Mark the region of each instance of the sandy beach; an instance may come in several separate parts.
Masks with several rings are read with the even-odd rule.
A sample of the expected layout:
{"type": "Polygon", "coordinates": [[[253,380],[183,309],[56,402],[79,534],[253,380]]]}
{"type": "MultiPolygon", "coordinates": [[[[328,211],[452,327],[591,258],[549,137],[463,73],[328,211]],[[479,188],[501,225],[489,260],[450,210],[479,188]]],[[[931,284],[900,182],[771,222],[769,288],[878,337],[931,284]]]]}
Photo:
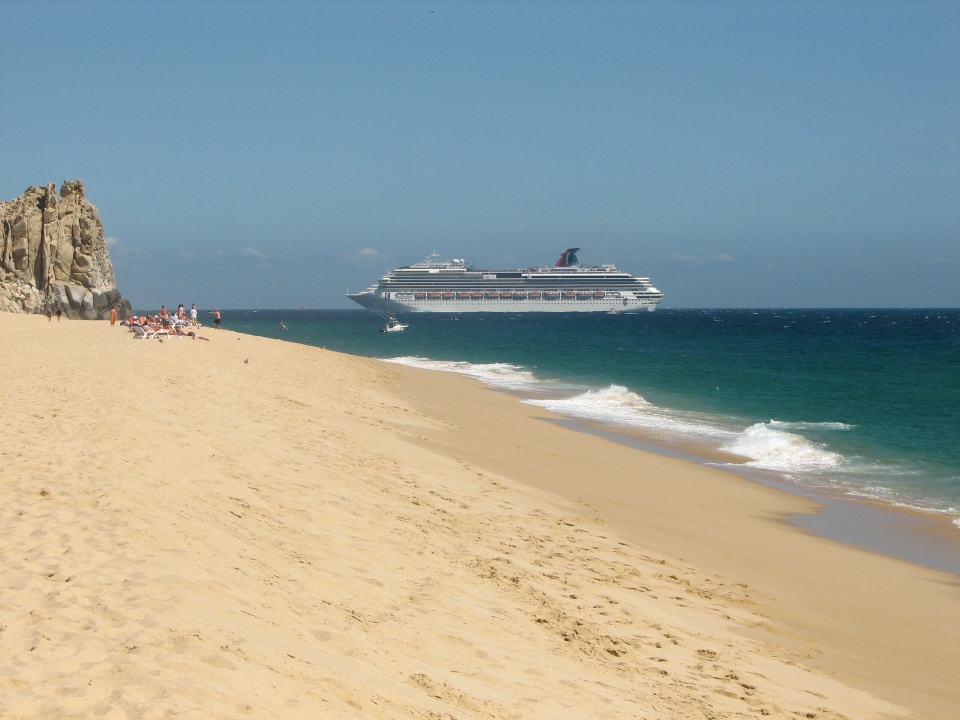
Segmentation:
{"type": "Polygon", "coordinates": [[[955,718],[960,710],[960,578],[816,537],[782,521],[789,513],[815,512],[812,502],[694,463],[640,451],[550,422],[550,414],[466,379],[208,327],[196,339],[140,340],[109,324],[0,313],[0,360],[7,376],[3,387],[0,528],[0,717],[5,718],[746,718],[955,718]]]}

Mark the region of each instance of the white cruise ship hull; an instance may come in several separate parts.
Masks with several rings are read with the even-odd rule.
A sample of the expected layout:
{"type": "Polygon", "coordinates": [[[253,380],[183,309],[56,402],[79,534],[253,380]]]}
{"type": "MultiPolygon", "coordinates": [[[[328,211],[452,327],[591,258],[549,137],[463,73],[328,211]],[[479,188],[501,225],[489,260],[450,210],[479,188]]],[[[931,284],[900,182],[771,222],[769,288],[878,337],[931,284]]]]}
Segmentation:
{"type": "Polygon", "coordinates": [[[417,299],[412,294],[398,293],[394,294],[366,291],[362,293],[349,294],[348,297],[367,309],[383,314],[420,313],[442,313],[499,312],[506,313],[529,312],[555,312],[559,313],[590,312],[627,313],[631,312],[654,311],[661,298],[590,297],[579,299],[507,298],[451,299],[417,299]]]}
{"type": "Polygon", "coordinates": [[[434,254],[423,262],[395,269],[363,292],[349,293],[348,297],[367,309],[385,315],[408,313],[444,313],[455,314],[477,312],[494,313],[543,312],[567,313],[582,312],[628,313],[654,310],[664,295],[645,278],[620,271],[614,265],[580,266],[575,255],[579,248],[570,248],[564,252],[554,266],[501,271],[475,270],[462,259],[436,263],[434,254]]]}

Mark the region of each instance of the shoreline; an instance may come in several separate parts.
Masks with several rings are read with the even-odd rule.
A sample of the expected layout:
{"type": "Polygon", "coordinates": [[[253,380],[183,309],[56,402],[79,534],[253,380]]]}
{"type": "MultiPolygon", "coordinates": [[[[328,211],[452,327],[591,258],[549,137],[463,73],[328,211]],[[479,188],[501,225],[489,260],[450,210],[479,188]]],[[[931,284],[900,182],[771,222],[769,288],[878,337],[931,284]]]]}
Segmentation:
{"type": "MultiPolygon", "coordinates": [[[[573,384],[563,390],[546,387],[520,388],[495,376],[455,367],[456,363],[450,362],[451,368],[440,367],[447,361],[406,362],[404,358],[382,360],[429,369],[435,364],[439,370],[474,378],[495,391],[505,393],[531,405],[549,408],[556,406],[557,422],[584,432],[602,435],[627,445],[658,454],[691,460],[708,467],[717,467],[752,481],[782,489],[814,500],[825,506],[824,513],[804,527],[828,537],[960,575],[960,545],[960,510],[952,499],[935,491],[928,497],[918,488],[898,485],[897,477],[885,478],[882,466],[868,473],[865,460],[851,475],[856,480],[850,480],[843,471],[792,469],[766,469],[752,465],[765,463],[762,452],[755,464],[750,457],[726,451],[717,443],[646,429],[621,419],[612,410],[608,420],[575,404],[569,411],[564,405],[567,400],[581,400],[581,394],[602,390],[602,384],[580,387],[573,384]],[[889,529],[896,531],[905,524],[900,514],[912,516],[911,535],[925,522],[929,524],[929,538],[942,538],[943,545],[958,554],[952,556],[943,548],[929,552],[911,537],[906,537],[902,551],[884,533],[880,521],[869,518],[862,536],[851,530],[850,519],[856,519],[858,506],[866,514],[879,516],[885,511],[890,513],[889,529]],[[848,506],[854,510],[833,511],[848,506]]],[[[802,442],[842,459],[842,449],[797,433],[802,442]]],[[[742,433],[751,420],[744,425],[723,428],[725,432],[742,433]]]]}
{"type": "Polygon", "coordinates": [[[631,542],[755,590],[764,598],[762,614],[773,622],[740,631],[746,636],[776,643],[796,661],[812,665],[834,677],[855,678],[863,688],[912,708],[918,717],[947,718],[960,703],[960,693],[945,705],[919,697],[954,684],[955,669],[960,666],[960,629],[949,618],[960,618],[960,577],[823,537],[795,525],[793,517],[816,515],[819,503],[799,495],[718,468],[621,444],[609,438],[564,427],[568,420],[474,380],[447,373],[432,373],[441,376],[430,384],[472,384],[488,404],[513,406],[503,411],[523,418],[500,427],[486,427],[483,441],[473,434],[468,411],[441,401],[443,391],[415,395],[423,408],[470,439],[458,450],[458,438],[436,439],[427,447],[500,472],[512,472],[526,483],[580,503],[631,542]],[[590,445],[591,473],[599,482],[584,482],[574,471],[545,477],[534,459],[522,459],[513,451],[503,460],[465,448],[508,445],[520,422],[536,437],[537,456],[578,454],[577,445],[590,445]],[[615,472],[636,462],[647,468],[656,481],[623,482],[615,472]],[[934,645],[945,649],[945,656],[918,672],[914,663],[934,645]],[[911,633],[924,624],[930,641],[926,648],[913,647],[911,633]],[[531,430],[534,426],[561,427],[575,439],[556,439],[550,431],[531,430]],[[690,485],[676,484],[668,478],[680,476],[690,485]],[[925,611],[921,595],[934,602],[925,611]]]}
{"type": "Polygon", "coordinates": [[[13,381],[0,413],[19,441],[4,449],[0,589],[0,715],[19,718],[105,715],[255,717],[567,717],[705,720],[709,718],[947,718],[960,703],[954,672],[960,661],[960,589],[956,577],[825,540],[783,522],[793,513],[813,511],[814,503],[713,468],[643,451],[544,421],[558,417],[467,379],[225,330],[203,329],[210,342],[138,340],[106,323],[49,322],[44,318],[0,315],[0,357],[13,381]]]}
{"type": "Polygon", "coordinates": [[[794,483],[773,473],[731,463],[699,453],[696,449],[664,444],[641,436],[564,417],[552,421],[578,432],[588,433],[643,451],[691,462],[730,473],[747,481],[768,487],[812,501],[817,505],[815,512],[796,514],[787,519],[788,523],[822,538],[835,541],[960,577],[960,530],[955,519],[936,511],[898,505],[825,487],[819,488],[794,483]]]}

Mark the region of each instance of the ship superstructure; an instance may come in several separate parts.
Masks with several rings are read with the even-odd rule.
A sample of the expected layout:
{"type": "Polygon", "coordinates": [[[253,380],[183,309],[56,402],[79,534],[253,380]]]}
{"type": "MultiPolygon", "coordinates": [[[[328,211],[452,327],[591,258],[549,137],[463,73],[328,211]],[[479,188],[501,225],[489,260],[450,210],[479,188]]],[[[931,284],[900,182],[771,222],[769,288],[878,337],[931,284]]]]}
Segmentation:
{"type": "Polygon", "coordinates": [[[664,295],[647,278],[620,271],[612,264],[597,266],[580,265],[576,255],[580,248],[570,248],[565,251],[553,267],[540,267],[517,270],[476,270],[462,259],[438,262],[436,252],[422,262],[398,268],[380,278],[377,283],[359,293],[349,293],[348,297],[364,307],[378,313],[393,314],[409,312],[457,313],[474,312],[632,312],[654,310],[664,295]]]}

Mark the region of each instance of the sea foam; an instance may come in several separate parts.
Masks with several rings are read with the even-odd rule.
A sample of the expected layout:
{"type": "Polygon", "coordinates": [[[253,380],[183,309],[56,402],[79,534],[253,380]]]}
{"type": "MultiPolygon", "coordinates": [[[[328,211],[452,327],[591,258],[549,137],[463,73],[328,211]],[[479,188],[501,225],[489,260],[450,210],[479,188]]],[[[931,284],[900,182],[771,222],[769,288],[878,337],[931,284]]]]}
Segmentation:
{"type": "Polygon", "coordinates": [[[640,395],[620,385],[612,385],[603,389],[588,391],[568,398],[556,399],[529,399],[524,401],[569,417],[640,429],[666,441],[681,441],[701,446],[707,450],[718,450],[747,458],[746,466],[788,473],[813,472],[836,469],[843,464],[844,458],[800,434],[800,430],[843,430],[852,427],[841,423],[820,423],[771,421],[767,423],[757,423],[744,428],[735,426],[731,419],[655,406],[640,395]]]}
{"type": "Polygon", "coordinates": [[[526,399],[526,403],[544,408],[561,415],[650,431],[666,439],[670,437],[727,439],[731,435],[729,431],[707,422],[703,416],[656,406],[639,395],[623,386],[614,384],[602,389],[587,391],[568,398],[550,399],[526,399]]]}
{"type": "Polygon", "coordinates": [[[493,363],[483,364],[460,361],[443,361],[411,356],[390,358],[383,360],[386,362],[432,370],[455,373],[474,378],[492,386],[513,390],[524,391],[543,389],[544,384],[536,378],[532,372],[520,366],[507,363],[493,363]]]}
{"type": "Polygon", "coordinates": [[[844,463],[842,456],[823,447],[796,432],[788,432],[778,428],[786,426],[795,428],[826,425],[822,423],[781,423],[777,421],[766,423],[757,423],[746,428],[731,442],[721,447],[721,450],[748,458],[747,466],[788,473],[795,472],[819,472],[838,468],[844,463]]]}

